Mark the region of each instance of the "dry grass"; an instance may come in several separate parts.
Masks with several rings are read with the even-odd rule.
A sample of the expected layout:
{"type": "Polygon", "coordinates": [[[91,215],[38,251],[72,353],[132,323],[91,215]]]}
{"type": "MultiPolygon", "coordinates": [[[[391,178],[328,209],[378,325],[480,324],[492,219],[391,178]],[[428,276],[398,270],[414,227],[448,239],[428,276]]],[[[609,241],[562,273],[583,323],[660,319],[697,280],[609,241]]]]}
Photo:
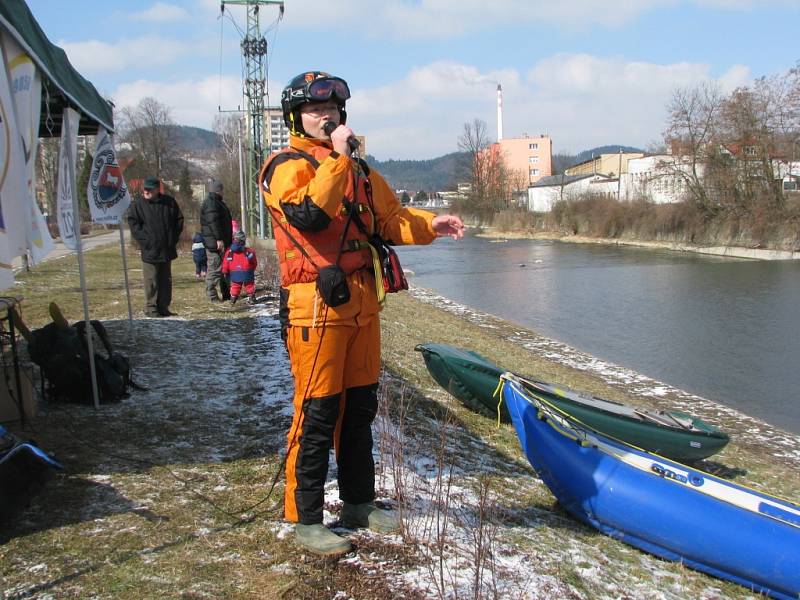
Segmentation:
{"type": "MultiPolygon", "coordinates": [[[[106,320],[114,342],[133,359],[134,375],[149,388],[118,404],[100,407],[51,406],[24,431],[68,465],[68,473],[56,475],[14,523],[5,526],[0,554],[0,598],[299,598],[544,597],[597,598],[750,597],[747,590],[653,558],[577,523],[562,511],[522,457],[513,429],[469,412],[434,384],[414,346],[431,340],[471,348],[510,369],[614,399],[655,404],[588,374],[539,357],[512,340],[520,328],[498,320],[481,325],[402,294],[392,295],[382,315],[385,376],[381,392],[383,423],[378,425],[379,481],[393,484],[385,496],[397,503],[408,524],[437,516],[422,507],[420,483],[398,483],[413,461],[430,457],[428,467],[437,473],[441,501],[450,507],[453,533],[440,536],[440,545],[423,543],[416,532],[406,531],[405,542],[366,533],[349,533],[358,550],[345,561],[319,560],[302,555],[290,542],[280,515],[281,483],[267,496],[280,466],[289,413],[276,407],[289,404],[291,377],[279,347],[278,324],[269,314],[216,308],[206,302],[188,255],[174,262],[176,319],[146,320],[134,316],[134,333],[129,337],[118,247],[112,246],[87,253],[87,269],[93,317],[106,320]],[[457,547],[466,556],[480,557],[471,585],[453,588],[455,576],[443,553],[457,547]],[[426,595],[400,576],[411,569],[439,578],[426,595]],[[526,567],[515,573],[503,572],[502,559],[519,555],[526,567]],[[401,447],[385,440],[389,428],[402,432],[401,447]],[[457,538],[454,531],[471,522],[474,537],[457,538]],[[450,482],[441,477],[449,470],[455,474],[450,482]]],[[[735,440],[709,467],[791,497],[800,497],[795,461],[775,457],[769,442],[746,436],[748,426],[727,415],[721,424],[733,432],[735,440]]],[[[75,259],[67,256],[19,277],[25,320],[34,328],[48,321],[47,303],[55,298],[70,321],[82,317],[75,259]]],[[[140,313],[142,300],[140,276],[131,274],[135,309],[140,313]]],[[[274,265],[261,278],[274,282],[274,265]]],[[[273,294],[264,289],[258,293],[269,303],[273,294]]],[[[129,266],[138,268],[137,256],[129,255],[129,266]]]]}

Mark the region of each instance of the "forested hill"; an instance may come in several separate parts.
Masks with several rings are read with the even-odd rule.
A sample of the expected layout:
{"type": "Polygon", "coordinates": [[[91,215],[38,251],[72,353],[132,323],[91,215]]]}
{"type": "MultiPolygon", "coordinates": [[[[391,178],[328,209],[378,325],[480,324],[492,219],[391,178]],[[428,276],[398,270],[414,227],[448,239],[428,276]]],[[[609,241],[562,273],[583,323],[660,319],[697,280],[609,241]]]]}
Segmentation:
{"type": "Polygon", "coordinates": [[[466,153],[456,152],[432,159],[426,160],[392,160],[380,161],[369,155],[365,156],[367,163],[379,171],[393,188],[414,191],[440,191],[454,189],[458,181],[465,181],[469,179],[469,159],[466,153]]]}
{"type": "Polygon", "coordinates": [[[193,154],[200,155],[205,154],[218,148],[220,143],[220,139],[218,134],[209,130],[196,127],[181,125],[173,125],[174,131],[172,138],[177,146],[193,154]]]}
{"type": "MultiPolygon", "coordinates": [[[[379,161],[368,155],[366,159],[369,165],[373,166],[385,177],[392,187],[411,191],[441,191],[451,189],[460,181],[469,181],[469,156],[465,153],[458,152],[427,160],[393,160],[379,161]]],[[[576,154],[553,154],[553,174],[561,173],[567,167],[583,162],[601,154],[617,153],[621,148],[623,152],[643,152],[639,148],[623,145],[607,145],[589,149],[576,154]]]]}

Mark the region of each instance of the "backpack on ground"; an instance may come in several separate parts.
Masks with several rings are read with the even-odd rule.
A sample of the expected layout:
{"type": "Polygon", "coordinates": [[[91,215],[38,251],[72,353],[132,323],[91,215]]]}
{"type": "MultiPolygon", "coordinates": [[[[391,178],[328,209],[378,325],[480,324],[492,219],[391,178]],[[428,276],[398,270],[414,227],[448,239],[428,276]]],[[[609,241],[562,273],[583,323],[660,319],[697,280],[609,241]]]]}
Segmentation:
{"type": "MultiPolygon", "coordinates": [[[[55,399],[74,403],[91,404],[93,400],[86,327],[84,321],[80,321],[71,326],[60,323],[51,323],[39,329],[31,331],[32,340],[28,346],[31,360],[39,366],[49,385],[51,394],[55,399]]],[[[101,342],[106,355],[94,348],[95,365],[100,403],[116,402],[128,396],[128,387],[138,387],[131,380],[129,359],[113,349],[104,325],[99,321],[91,320],[92,329],[101,342]]]]}

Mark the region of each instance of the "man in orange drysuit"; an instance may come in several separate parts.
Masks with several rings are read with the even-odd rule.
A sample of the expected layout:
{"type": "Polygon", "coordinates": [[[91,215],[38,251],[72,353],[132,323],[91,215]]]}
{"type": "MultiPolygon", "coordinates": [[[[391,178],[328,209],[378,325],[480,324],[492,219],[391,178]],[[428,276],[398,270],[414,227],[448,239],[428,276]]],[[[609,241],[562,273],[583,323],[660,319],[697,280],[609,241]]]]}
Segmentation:
{"type": "Polygon", "coordinates": [[[297,76],[284,88],[281,101],[285,121],[290,130],[290,147],[269,156],[258,177],[266,205],[271,215],[281,270],[281,318],[294,379],[294,417],[288,436],[286,467],[285,518],[294,523],[297,543],[317,554],[338,554],[350,551],[350,543],[323,526],[324,491],[330,448],[335,446],[340,497],[343,503],[341,518],[345,527],[367,527],[384,533],[399,529],[396,516],[375,507],[371,424],[377,412],[377,388],[380,369],[379,305],[371,251],[367,243],[373,233],[393,244],[429,244],[438,236],[462,237],[464,226],[458,217],[402,207],[386,181],[362,161],[351,158],[354,133],[346,125],[345,101],[351,96],[345,80],[315,70],[297,76]],[[324,294],[323,283],[339,270],[339,285],[331,296],[324,294]]]}

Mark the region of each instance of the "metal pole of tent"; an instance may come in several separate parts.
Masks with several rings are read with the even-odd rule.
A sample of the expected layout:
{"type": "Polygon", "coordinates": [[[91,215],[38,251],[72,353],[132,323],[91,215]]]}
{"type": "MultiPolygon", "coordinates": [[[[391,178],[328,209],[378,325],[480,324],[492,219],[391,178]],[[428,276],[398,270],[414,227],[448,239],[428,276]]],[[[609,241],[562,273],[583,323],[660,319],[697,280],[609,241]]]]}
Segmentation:
{"type": "Polygon", "coordinates": [[[243,155],[242,152],[242,124],[241,119],[237,122],[238,140],[239,179],[240,191],[240,200],[241,210],[242,230],[252,236],[253,232],[249,228],[247,217],[246,198],[244,180],[243,155]]]}
{"type": "MultiPolygon", "coordinates": [[[[91,379],[94,405],[97,410],[99,406],[99,397],[94,356],[92,328],[90,321],[88,306],[88,297],[86,287],[80,226],[80,217],[75,178],[75,168],[76,163],[73,159],[71,144],[67,143],[65,150],[67,154],[67,163],[72,167],[67,175],[69,183],[73,207],[73,225],[76,241],[76,249],[79,269],[80,283],[82,293],[86,336],[88,347],[91,379]]],[[[69,119],[65,113],[61,128],[65,127],[69,130],[69,119]]],[[[69,140],[70,136],[66,134],[65,139],[69,140]]],[[[68,111],[73,109],[66,109],[68,111]]]]}
{"type": "Polygon", "coordinates": [[[124,230],[122,219],[120,219],[119,224],[120,243],[125,285],[126,294],[129,320],[129,333],[133,333],[132,318],[132,307],[129,287],[128,270],[126,253],[125,249],[124,230]]]}

